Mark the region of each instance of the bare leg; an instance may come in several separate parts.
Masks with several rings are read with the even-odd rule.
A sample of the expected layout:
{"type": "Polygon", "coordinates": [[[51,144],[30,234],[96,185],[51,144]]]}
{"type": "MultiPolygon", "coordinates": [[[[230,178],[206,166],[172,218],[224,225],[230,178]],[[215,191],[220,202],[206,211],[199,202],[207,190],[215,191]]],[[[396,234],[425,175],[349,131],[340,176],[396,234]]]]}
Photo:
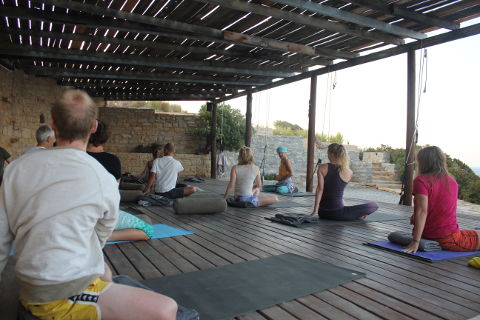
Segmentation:
{"type": "Polygon", "coordinates": [[[252,195],[257,196],[260,194],[260,188],[256,187],[252,189],[252,195]]]}
{"type": "Polygon", "coordinates": [[[183,192],[184,197],[186,197],[196,192],[196,188],[191,186],[186,186],[188,187],[184,187],[183,192]]]}
{"type": "Polygon", "coordinates": [[[130,228],[128,229],[115,230],[107,240],[108,241],[133,240],[131,241],[142,240],[149,240],[149,238],[145,232],[139,229],[130,228]]]}
{"type": "Polygon", "coordinates": [[[259,207],[266,206],[278,202],[278,200],[277,196],[273,195],[260,195],[262,196],[258,196],[258,199],[259,207]]]}
{"type": "Polygon", "coordinates": [[[101,318],[105,320],[112,319],[119,320],[128,319],[146,319],[173,320],[176,318],[177,306],[176,302],[170,298],[148,290],[112,283],[110,287],[101,295],[98,301],[101,311],[101,318]]]}

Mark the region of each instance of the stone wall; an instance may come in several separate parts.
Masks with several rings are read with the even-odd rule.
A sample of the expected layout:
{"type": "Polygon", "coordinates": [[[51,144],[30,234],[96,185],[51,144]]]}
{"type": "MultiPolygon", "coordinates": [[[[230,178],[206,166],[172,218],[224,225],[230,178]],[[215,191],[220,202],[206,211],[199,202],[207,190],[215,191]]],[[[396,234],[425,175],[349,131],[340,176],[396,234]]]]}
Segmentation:
{"type": "Polygon", "coordinates": [[[205,138],[197,136],[194,131],[200,126],[198,115],[169,114],[157,113],[151,109],[140,109],[112,108],[106,107],[100,109],[99,118],[107,123],[112,133],[110,140],[106,144],[105,149],[110,152],[134,152],[135,148],[139,145],[147,146],[156,143],[163,145],[169,142],[174,142],[176,146],[176,152],[180,154],[195,153],[205,146],[205,138]]]}
{"type": "MultiPolygon", "coordinates": [[[[210,175],[210,155],[180,154],[175,154],[175,158],[180,161],[185,169],[180,175],[182,177],[186,176],[209,177],[210,175]]],[[[151,155],[147,153],[129,153],[115,152],[114,154],[119,157],[122,165],[122,173],[128,172],[134,175],[138,175],[143,172],[146,164],[151,158],[151,155]]]]}
{"type": "Polygon", "coordinates": [[[361,159],[365,162],[374,163],[389,163],[390,161],[390,154],[387,152],[363,152],[363,159],[361,159]]]}
{"type": "Polygon", "coordinates": [[[66,88],[57,85],[55,80],[47,78],[39,78],[28,75],[19,70],[10,71],[0,68],[0,126],[1,130],[0,141],[0,145],[8,151],[14,158],[20,155],[29,147],[36,145],[35,133],[39,126],[42,124],[50,124],[51,119],[50,114],[50,109],[51,105],[61,94],[66,88]],[[44,119],[44,123],[39,121],[44,119]]]}
{"type": "MultiPolygon", "coordinates": [[[[265,152],[265,174],[278,174],[278,170],[280,161],[276,151],[277,147],[284,146],[288,148],[288,158],[291,160],[294,172],[293,181],[301,188],[305,189],[307,157],[307,141],[304,137],[284,136],[272,136],[258,135],[259,134],[252,136],[252,147],[254,154],[256,166],[260,166],[265,152]],[[265,145],[267,145],[266,151],[265,149],[265,145]]],[[[221,179],[228,180],[231,167],[237,163],[238,152],[226,152],[227,157],[229,164],[226,169],[226,174],[221,179]]],[[[315,159],[319,157],[318,149],[315,154],[315,159]]]]}

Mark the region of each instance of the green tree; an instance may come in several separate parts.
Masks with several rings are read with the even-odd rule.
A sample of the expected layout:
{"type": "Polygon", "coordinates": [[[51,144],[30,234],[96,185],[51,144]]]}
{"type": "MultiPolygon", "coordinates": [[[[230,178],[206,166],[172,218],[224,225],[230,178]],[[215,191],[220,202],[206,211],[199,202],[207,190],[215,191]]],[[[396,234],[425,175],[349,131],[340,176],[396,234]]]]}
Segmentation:
{"type": "MultiPolygon", "coordinates": [[[[217,118],[216,137],[217,145],[222,143],[225,150],[232,151],[237,151],[244,145],[245,129],[246,120],[242,113],[237,109],[232,108],[231,105],[217,105],[217,118]]],[[[202,105],[200,109],[199,114],[201,125],[199,129],[197,129],[197,134],[208,138],[210,134],[210,128],[211,112],[207,111],[206,105],[202,105]]]]}

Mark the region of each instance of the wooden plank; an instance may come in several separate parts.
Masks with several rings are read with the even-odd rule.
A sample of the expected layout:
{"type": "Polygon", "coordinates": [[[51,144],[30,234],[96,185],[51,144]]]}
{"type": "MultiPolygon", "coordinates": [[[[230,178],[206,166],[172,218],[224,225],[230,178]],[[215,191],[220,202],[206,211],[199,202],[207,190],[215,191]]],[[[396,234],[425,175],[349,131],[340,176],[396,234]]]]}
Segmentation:
{"type": "Polygon", "coordinates": [[[143,279],[153,278],[158,277],[162,275],[158,269],[148,260],[142,255],[141,251],[137,250],[137,248],[131,243],[121,243],[117,245],[121,251],[127,256],[130,262],[135,268],[139,272],[143,279]]]}
{"type": "Polygon", "coordinates": [[[314,296],[320,299],[329,305],[333,307],[337,308],[350,315],[358,319],[363,320],[373,320],[384,319],[382,318],[347,300],[329,291],[324,291],[320,293],[314,294],[314,296]]]}
{"type": "Polygon", "coordinates": [[[319,320],[328,319],[324,317],[313,311],[313,310],[302,304],[297,301],[287,301],[289,302],[284,302],[279,304],[280,307],[299,319],[306,320],[319,320]]]}
{"type": "Polygon", "coordinates": [[[276,2],[306,10],[331,17],[376,29],[388,33],[404,37],[409,37],[418,40],[428,38],[425,34],[391,24],[385,23],[377,20],[362,16],[343,10],[327,6],[322,4],[304,0],[274,0],[276,2]]]}
{"type": "Polygon", "coordinates": [[[237,10],[254,13],[268,17],[274,17],[280,19],[294,22],[299,24],[321,29],[325,29],[367,39],[379,41],[391,44],[399,45],[405,43],[402,39],[378,32],[373,31],[365,31],[358,28],[353,28],[345,24],[336,22],[332,22],[328,20],[295,13],[285,10],[280,10],[275,8],[237,0],[224,1],[220,0],[202,0],[202,1],[215,4],[237,10]]]}
{"type": "Polygon", "coordinates": [[[112,270],[117,274],[127,275],[137,280],[143,279],[139,272],[135,269],[131,263],[120,250],[116,245],[106,245],[103,250],[104,253],[108,258],[113,268],[112,270]]]}

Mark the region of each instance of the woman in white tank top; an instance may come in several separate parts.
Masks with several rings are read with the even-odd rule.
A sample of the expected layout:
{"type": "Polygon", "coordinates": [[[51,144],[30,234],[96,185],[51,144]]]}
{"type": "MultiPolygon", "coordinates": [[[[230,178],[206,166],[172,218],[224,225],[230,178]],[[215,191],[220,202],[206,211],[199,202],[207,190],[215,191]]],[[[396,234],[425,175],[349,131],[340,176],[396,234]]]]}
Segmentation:
{"type": "Polygon", "coordinates": [[[269,205],[278,202],[278,197],[271,195],[260,195],[261,181],[259,168],[254,163],[253,153],[249,147],[242,147],[239,152],[238,160],[238,164],[232,167],[230,177],[230,181],[225,192],[224,197],[226,200],[233,188],[235,201],[247,202],[256,207],[269,205]]]}

